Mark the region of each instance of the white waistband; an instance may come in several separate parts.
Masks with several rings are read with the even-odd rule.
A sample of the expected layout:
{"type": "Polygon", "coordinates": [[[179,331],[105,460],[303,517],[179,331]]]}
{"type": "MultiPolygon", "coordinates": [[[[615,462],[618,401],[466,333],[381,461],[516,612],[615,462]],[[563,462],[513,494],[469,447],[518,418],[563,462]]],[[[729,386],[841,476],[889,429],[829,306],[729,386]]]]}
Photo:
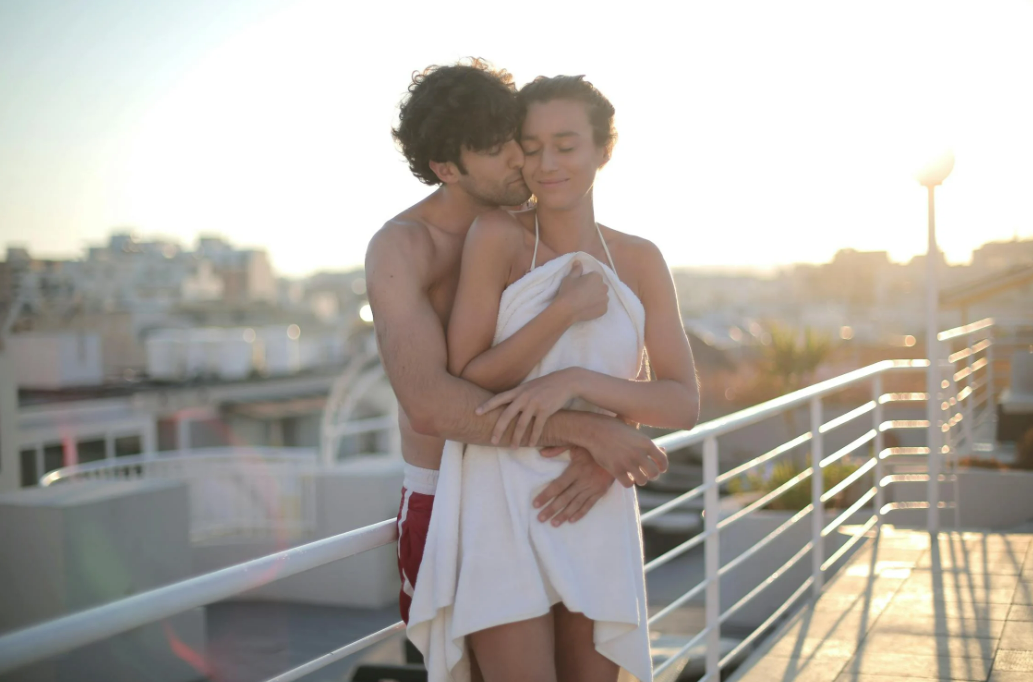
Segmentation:
{"type": "Polygon", "coordinates": [[[406,462],[403,467],[404,476],[403,481],[403,486],[406,490],[425,495],[435,495],[439,472],[436,470],[417,467],[406,462]]]}

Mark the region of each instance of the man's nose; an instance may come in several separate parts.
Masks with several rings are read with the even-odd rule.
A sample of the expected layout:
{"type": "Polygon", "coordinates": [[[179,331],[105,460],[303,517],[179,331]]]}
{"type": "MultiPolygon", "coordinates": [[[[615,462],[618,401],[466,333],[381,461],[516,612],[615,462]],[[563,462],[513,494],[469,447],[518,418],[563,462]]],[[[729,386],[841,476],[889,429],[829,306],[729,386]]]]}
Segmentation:
{"type": "Polygon", "coordinates": [[[512,146],[510,153],[510,163],[511,167],[518,169],[523,167],[525,160],[525,156],[521,147],[516,141],[510,141],[508,144],[512,146]]]}

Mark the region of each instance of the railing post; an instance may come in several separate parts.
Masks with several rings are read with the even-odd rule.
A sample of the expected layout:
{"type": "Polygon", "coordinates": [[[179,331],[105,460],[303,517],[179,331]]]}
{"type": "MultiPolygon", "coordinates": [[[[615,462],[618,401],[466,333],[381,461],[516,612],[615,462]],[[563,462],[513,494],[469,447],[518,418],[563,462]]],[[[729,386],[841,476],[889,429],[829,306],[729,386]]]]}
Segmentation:
{"type": "Polygon", "coordinates": [[[706,536],[704,548],[705,552],[705,615],[708,632],[706,639],[706,676],[708,680],[716,681],[720,679],[720,576],[720,548],[718,532],[719,515],[718,462],[718,445],[715,436],[710,436],[703,441],[703,474],[706,487],[704,494],[704,529],[706,536]]]}
{"type": "Polygon", "coordinates": [[[873,383],[873,398],[875,402],[874,415],[874,428],[876,433],[874,443],[874,453],[876,460],[874,472],[874,482],[876,490],[875,503],[875,514],[878,525],[883,522],[881,510],[885,503],[885,494],[881,482],[884,474],[881,454],[884,448],[884,434],[881,428],[883,420],[883,405],[881,401],[883,390],[882,373],[875,375],[873,383]]]}
{"type": "Polygon", "coordinates": [[[821,498],[824,492],[821,462],[823,455],[822,435],[820,429],[822,422],[822,403],[820,397],[813,397],[810,402],[811,438],[811,463],[812,471],[811,482],[813,510],[812,515],[812,573],[813,583],[812,587],[815,600],[819,596],[823,586],[823,577],[822,566],[824,559],[822,532],[824,528],[824,510],[821,498]]]}
{"type": "Polygon", "coordinates": [[[939,527],[939,480],[941,456],[941,399],[943,395],[937,343],[935,339],[929,342],[929,366],[927,376],[927,419],[929,423],[927,430],[928,460],[928,473],[927,496],[928,502],[927,529],[930,534],[937,535],[939,527]]]}
{"type": "MultiPolygon", "coordinates": [[[[959,406],[963,415],[962,422],[964,438],[968,455],[974,455],[975,451],[974,420],[974,412],[973,405],[975,401],[975,390],[970,390],[964,405],[959,406]]],[[[973,358],[974,354],[971,350],[975,343],[968,342],[967,348],[969,352],[966,365],[969,372],[966,378],[965,384],[967,388],[971,388],[975,382],[975,378],[972,372],[973,358]]]]}
{"type": "Polygon", "coordinates": [[[989,419],[991,423],[991,443],[996,443],[996,412],[994,386],[994,367],[995,341],[992,326],[988,334],[988,339],[991,343],[987,349],[986,382],[985,390],[986,394],[983,410],[985,416],[989,410],[989,419]]]}

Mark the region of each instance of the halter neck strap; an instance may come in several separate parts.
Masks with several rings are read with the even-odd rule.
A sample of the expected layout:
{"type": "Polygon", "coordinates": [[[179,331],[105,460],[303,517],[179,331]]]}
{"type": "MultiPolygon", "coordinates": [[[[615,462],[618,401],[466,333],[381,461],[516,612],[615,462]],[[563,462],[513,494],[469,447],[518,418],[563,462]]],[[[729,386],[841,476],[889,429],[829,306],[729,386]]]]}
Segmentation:
{"type": "MultiPolygon", "coordinates": [[[[530,271],[534,270],[536,266],[537,254],[540,241],[540,233],[538,216],[536,210],[535,215],[535,241],[530,271]]],[[[603,236],[598,221],[595,226],[603,248],[611,268],[616,275],[617,273],[616,267],[607,244],[603,236]]]]}

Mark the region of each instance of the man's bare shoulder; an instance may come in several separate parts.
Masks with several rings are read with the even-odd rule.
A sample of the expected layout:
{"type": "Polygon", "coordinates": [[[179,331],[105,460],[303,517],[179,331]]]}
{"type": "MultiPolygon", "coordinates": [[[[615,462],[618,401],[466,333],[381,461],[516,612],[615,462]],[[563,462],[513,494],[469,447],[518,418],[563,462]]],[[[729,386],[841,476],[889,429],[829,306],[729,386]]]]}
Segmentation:
{"type": "Polygon", "coordinates": [[[367,261],[372,257],[395,255],[404,255],[408,257],[423,255],[428,261],[433,257],[434,247],[434,241],[430,233],[430,227],[424,222],[412,216],[401,214],[389,220],[377,230],[371,239],[367,248],[367,261]]]}

